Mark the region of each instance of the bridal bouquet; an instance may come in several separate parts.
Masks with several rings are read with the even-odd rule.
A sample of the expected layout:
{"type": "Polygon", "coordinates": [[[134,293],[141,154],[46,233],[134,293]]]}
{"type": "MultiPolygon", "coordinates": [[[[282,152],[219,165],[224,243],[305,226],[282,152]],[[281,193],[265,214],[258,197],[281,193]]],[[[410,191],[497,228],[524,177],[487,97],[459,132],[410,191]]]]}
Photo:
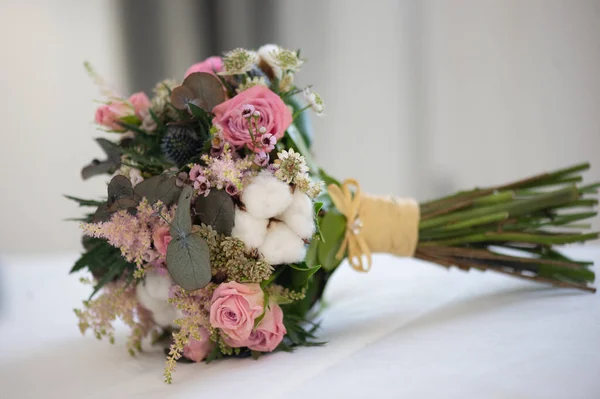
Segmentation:
{"type": "Polygon", "coordinates": [[[427,260],[443,266],[494,271],[563,287],[593,291],[591,263],[569,259],[553,246],[598,238],[596,233],[579,233],[580,221],[594,216],[597,200],[589,197],[600,185],[580,186],[581,172],[590,166],[583,164],[497,187],[477,189],[419,204],[414,200],[363,194],[356,180],[337,181],[316,166],[310,152],[312,134],[305,112],[324,113],[324,102],[311,87],[301,89],[294,85],[294,75],[304,63],[298,52],[267,44],[256,51],[236,49],[221,57],[211,57],[189,68],[180,82],[166,80],[157,84],[151,99],[141,92],[125,97],[109,89],[88,65],[88,71],[104,91],[105,103],[96,110],[95,121],[112,139],[96,138],[107,158],[93,161],[82,169],[83,179],[102,174],[110,175],[106,198],[101,201],[67,197],[92,210],[81,220],[84,252],[71,271],[89,270],[92,277],[81,279],[92,286],[90,296],[76,312],[82,333],[92,330],[96,337],[114,341],[114,322],[119,319],[132,329],[127,346],[133,355],[147,336],[156,345],[167,341],[165,379],[170,383],[177,361],[211,361],[225,357],[259,357],[262,353],[320,344],[315,337],[314,309],[330,277],[345,258],[357,271],[369,271],[372,253],[383,252],[427,260]]]}

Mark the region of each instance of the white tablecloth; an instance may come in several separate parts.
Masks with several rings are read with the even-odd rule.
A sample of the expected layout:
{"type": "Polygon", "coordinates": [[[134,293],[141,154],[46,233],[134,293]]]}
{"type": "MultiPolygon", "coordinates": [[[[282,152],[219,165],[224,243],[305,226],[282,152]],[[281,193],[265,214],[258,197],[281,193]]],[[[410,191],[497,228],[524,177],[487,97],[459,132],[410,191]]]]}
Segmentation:
{"type": "MultiPolygon", "coordinates": [[[[162,350],[150,349],[134,358],[129,356],[125,348],[126,330],[119,328],[115,345],[79,334],[73,310],[89,293],[88,287],[79,284],[77,276],[66,276],[74,257],[12,257],[0,259],[0,398],[223,398],[458,398],[462,399],[479,398],[600,398],[600,296],[587,293],[551,288],[490,273],[452,271],[415,260],[378,256],[370,273],[360,275],[344,264],[334,277],[326,294],[327,307],[322,315],[323,322],[319,337],[329,342],[325,347],[301,348],[294,353],[278,353],[258,359],[227,360],[206,364],[179,364],[172,385],[163,384],[162,372],[164,364],[162,350]]],[[[600,262],[600,247],[571,248],[571,254],[600,262]]]]}

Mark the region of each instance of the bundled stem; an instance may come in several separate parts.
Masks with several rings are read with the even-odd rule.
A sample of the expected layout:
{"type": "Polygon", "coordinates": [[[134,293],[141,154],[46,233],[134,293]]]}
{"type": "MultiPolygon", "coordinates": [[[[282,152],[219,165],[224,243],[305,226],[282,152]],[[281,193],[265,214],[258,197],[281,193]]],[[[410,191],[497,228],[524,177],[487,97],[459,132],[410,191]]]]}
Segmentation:
{"type": "Polygon", "coordinates": [[[597,216],[597,212],[593,210],[599,200],[585,196],[596,193],[600,183],[583,186],[576,185],[583,180],[579,174],[589,168],[588,162],[567,168],[543,174],[500,186],[460,192],[453,195],[420,204],[421,220],[419,227],[419,242],[415,257],[448,267],[455,266],[467,271],[471,268],[494,271],[525,279],[594,292],[595,288],[589,286],[594,280],[594,273],[589,268],[592,262],[577,262],[557,252],[552,246],[586,241],[598,238],[598,232],[584,233],[577,230],[590,226],[574,223],[597,216]]]}

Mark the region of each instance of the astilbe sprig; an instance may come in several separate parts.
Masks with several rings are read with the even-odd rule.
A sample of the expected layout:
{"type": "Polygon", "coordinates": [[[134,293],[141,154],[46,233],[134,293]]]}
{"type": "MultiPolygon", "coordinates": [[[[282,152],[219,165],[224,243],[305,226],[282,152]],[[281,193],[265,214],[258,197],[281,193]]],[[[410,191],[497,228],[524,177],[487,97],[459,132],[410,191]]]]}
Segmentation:
{"type": "MultiPolygon", "coordinates": [[[[80,224],[84,234],[92,237],[105,239],[113,246],[119,248],[124,258],[129,262],[135,263],[139,270],[143,270],[143,266],[147,254],[152,248],[152,234],[155,228],[167,226],[173,218],[175,206],[167,210],[160,201],[152,205],[144,198],[138,205],[136,214],[132,215],[125,210],[121,210],[114,213],[109,221],[96,223],[86,223],[80,224]]],[[[143,274],[136,273],[136,277],[141,277],[143,274]]]]}
{"type": "Polygon", "coordinates": [[[184,317],[175,320],[174,323],[179,327],[179,331],[172,332],[172,342],[169,349],[164,372],[165,382],[172,383],[172,374],[176,367],[177,362],[182,356],[185,346],[189,343],[191,339],[197,340],[201,340],[200,327],[210,326],[209,317],[210,301],[211,293],[215,287],[209,286],[197,291],[187,291],[178,286],[174,286],[172,297],[168,300],[172,304],[184,314],[184,317]]]}
{"type": "Polygon", "coordinates": [[[98,340],[107,337],[110,343],[115,343],[113,321],[121,319],[131,330],[127,345],[130,354],[134,355],[136,351],[141,351],[141,342],[153,329],[154,325],[148,312],[139,306],[135,293],[135,286],[122,279],[105,285],[102,294],[94,299],[83,302],[83,309],[75,309],[74,311],[79,320],[78,324],[82,335],[90,328],[98,340]]]}

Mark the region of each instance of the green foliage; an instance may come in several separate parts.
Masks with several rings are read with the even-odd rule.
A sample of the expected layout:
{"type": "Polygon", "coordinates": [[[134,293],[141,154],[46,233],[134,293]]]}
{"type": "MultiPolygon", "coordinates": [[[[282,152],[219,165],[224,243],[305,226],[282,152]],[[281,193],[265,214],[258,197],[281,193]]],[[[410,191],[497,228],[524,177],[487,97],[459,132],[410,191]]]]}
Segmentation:
{"type": "Polygon", "coordinates": [[[102,205],[105,204],[105,201],[82,199],[77,197],[66,195],[63,196],[68,199],[78,203],[80,207],[97,207],[102,205]]]}
{"type": "Polygon", "coordinates": [[[311,277],[320,269],[320,265],[309,267],[304,262],[297,264],[291,264],[287,266],[291,269],[291,278],[292,288],[297,291],[305,289],[311,277]]]}
{"type": "Polygon", "coordinates": [[[579,173],[589,168],[589,164],[584,163],[575,166],[536,176],[501,186],[460,192],[446,197],[420,204],[421,218],[419,226],[419,242],[416,257],[447,266],[457,266],[465,270],[472,268],[497,271],[517,277],[556,285],[594,291],[587,285],[595,280],[587,262],[576,262],[559,254],[552,246],[587,241],[598,237],[598,232],[587,233],[580,231],[581,225],[576,223],[597,215],[592,209],[598,200],[584,197],[595,192],[594,185],[579,187],[575,184],[583,179],[579,173]],[[572,212],[573,208],[583,209],[583,212],[572,212]]]}
{"type": "Polygon", "coordinates": [[[134,189],[135,194],[138,199],[145,197],[151,205],[160,200],[164,206],[172,206],[179,198],[181,194],[182,188],[177,186],[177,178],[166,174],[162,174],[160,175],[154,176],[147,179],[136,185],[134,189]]]}
{"type": "Polygon", "coordinates": [[[126,274],[132,275],[135,269],[135,265],[126,261],[122,256],[120,250],[112,246],[106,241],[102,239],[85,237],[84,244],[86,250],[76,262],[69,273],[74,273],[87,268],[97,280],[92,293],[90,299],[107,283],[117,278],[126,274]]]}
{"type": "Polygon", "coordinates": [[[299,115],[294,119],[294,124],[295,124],[304,141],[309,149],[312,145],[312,140],[314,136],[314,132],[311,124],[309,115],[306,111],[300,112],[304,108],[304,104],[298,100],[297,96],[287,96],[286,94],[285,99],[286,104],[292,105],[293,112],[291,113],[299,115]]]}
{"type": "Polygon", "coordinates": [[[95,140],[107,156],[106,160],[100,161],[95,159],[81,170],[81,175],[84,180],[99,174],[110,174],[115,172],[121,165],[121,149],[114,143],[103,138],[98,138],[95,140]]]}
{"type": "Polygon", "coordinates": [[[282,343],[278,346],[277,350],[287,351],[291,351],[295,348],[301,346],[321,346],[325,344],[325,342],[319,342],[314,334],[320,325],[297,315],[284,312],[284,326],[286,327],[287,333],[282,343]]]}
{"type": "Polygon", "coordinates": [[[208,196],[199,196],[194,204],[195,218],[199,222],[211,227],[218,232],[230,236],[234,225],[235,211],[235,207],[231,196],[223,190],[210,190],[208,196]]]}
{"type": "Polygon", "coordinates": [[[167,268],[174,282],[186,290],[190,291],[202,288],[208,284],[212,277],[210,259],[210,251],[207,242],[202,237],[197,234],[192,233],[192,225],[190,209],[191,204],[192,190],[191,186],[185,186],[181,193],[177,209],[171,227],[170,232],[173,239],[169,244],[167,250],[167,268]]]}
{"type": "Polygon", "coordinates": [[[346,227],[346,221],[345,217],[335,210],[331,210],[324,215],[321,221],[321,235],[323,236],[323,240],[318,242],[317,256],[319,262],[325,270],[330,271],[336,268],[342,262],[335,257],[343,241],[346,227]]]}

